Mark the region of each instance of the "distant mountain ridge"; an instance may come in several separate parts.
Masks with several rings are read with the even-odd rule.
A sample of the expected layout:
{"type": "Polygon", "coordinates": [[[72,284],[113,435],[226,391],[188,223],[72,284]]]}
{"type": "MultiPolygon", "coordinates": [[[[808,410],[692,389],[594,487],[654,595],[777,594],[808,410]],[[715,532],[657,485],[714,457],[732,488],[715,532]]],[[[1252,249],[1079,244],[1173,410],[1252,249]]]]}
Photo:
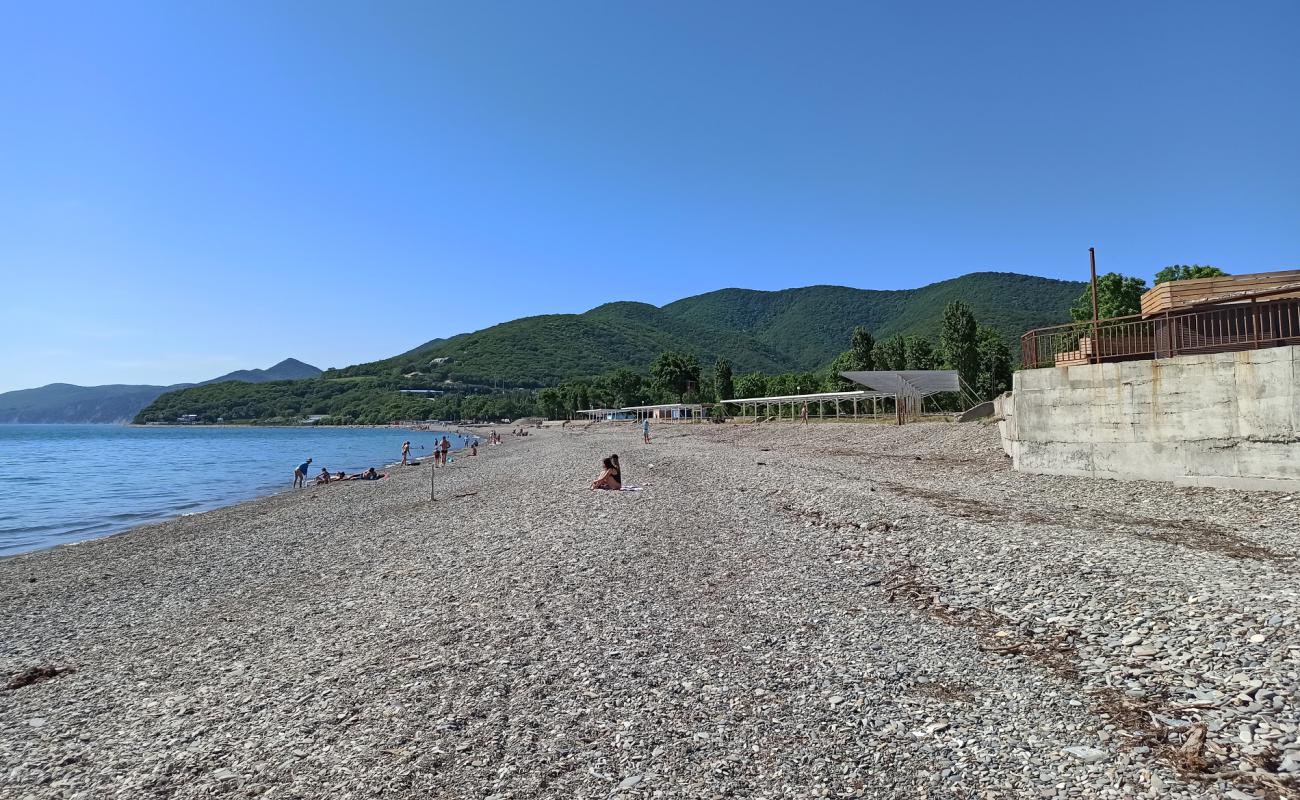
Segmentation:
{"type": "MultiPolygon", "coordinates": [[[[148,406],[163,393],[196,385],[187,383],[168,386],[144,385],[123,385],[81,386],[57,382],[41,387],[0,393],[0,424],[103,423],[130,422],[140,410],[148,406]]],[[[253,383],[319,377],[321,370],[296,359],[288,358],[267,369],[240,370],[206,381],[202,385],[231,381],[253,383]]]]}
{"type": "Polygon", "coordinates": [[[236,371],[204,382],[200,385],[230,381],[237,381],[249,383],[259,383],[280,380],[291,380],[315,378],[322,374],[322,370],[299,360],[292,358],[288,358],[266,369],[249,369],[236,371]]]}
{"type": "Polygon", "coordinates": [[[624,367],[643,370],[657,354],[668,349],[694,352],[704,363],[726,357],[737,372],[761,371],[771,373],[817,369],[845,350],[853,327],[864,324],[878,340],[893,335],[923,335],[936,342],[944,307],[953,300],[965,301],[979,322],[994,329],[1013,347],[1024,330],[1068,319],[1068,307],[1084,288],[1083,283],[1009,273],[977,272],[910,290],[869,290],[838,286],[814,286],[774,291],[725,289],[681,299],[661,307],[635,302],[610,302],[580,314],[557,314],[522,318],[473,332],[434,340],[395,357],[327,372],[324,377],[397,376],[415,373],[470,383],[541,386],[572,378],[593,377],[624,367]]]}

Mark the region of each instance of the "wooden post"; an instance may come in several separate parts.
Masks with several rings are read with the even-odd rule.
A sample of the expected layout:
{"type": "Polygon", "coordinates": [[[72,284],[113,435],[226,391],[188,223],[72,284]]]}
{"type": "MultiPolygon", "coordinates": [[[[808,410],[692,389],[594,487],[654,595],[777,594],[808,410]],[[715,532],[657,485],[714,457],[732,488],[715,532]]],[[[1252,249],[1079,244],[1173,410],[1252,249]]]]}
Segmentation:
{"type": "Polygon", "coordinates": [[[1259,349],[1260,345],[1260,319],[1259,308],[1255,298],[1251,298],[1253,341],[1253,345],[1254,349],[1259,349]]]}

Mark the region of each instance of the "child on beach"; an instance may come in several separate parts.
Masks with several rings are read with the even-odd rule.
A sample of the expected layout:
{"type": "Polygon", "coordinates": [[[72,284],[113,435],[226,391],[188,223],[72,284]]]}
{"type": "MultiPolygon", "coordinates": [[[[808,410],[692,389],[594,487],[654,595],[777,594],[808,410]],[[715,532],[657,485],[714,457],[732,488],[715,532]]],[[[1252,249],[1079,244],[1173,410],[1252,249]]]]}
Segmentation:
{"type": "Polygon", "coordinates": [[[297,488],[305,486],[305,480],[309,467],[313,460],[309,457],[294,470],[294,477],[293,488],[297,488]]]}
{"type": "Polygon", "coordinates": [[[650,433],[650,423],[648,417],[643,420],[642,428],[643,430],[643,438],[644,444],[650,444],[651,440],[650,433]]]}
{"type": "Polygon", "coordinates": [[[315,483],[319,485],[322,484],[328,484],[332,478],[327,468],[323,468],[316,478],[315,483]]]}

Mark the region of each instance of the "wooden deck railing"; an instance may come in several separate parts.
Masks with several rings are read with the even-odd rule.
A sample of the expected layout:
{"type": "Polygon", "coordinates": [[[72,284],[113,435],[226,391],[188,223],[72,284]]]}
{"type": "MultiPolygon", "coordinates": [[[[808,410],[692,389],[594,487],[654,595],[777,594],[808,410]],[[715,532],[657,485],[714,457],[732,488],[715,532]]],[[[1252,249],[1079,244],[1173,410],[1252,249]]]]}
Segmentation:
{"type": "Polygon", "coordinates": [[[1029,368],[1170,357],[1176,355],[1245,350],[1300,343],[1300,299],[1282,299],[1168,311],[1154,315],[1138,315],[1100,320],[1095,324],[1087,321],[1031,330],[1022,336],[1022,366],[1029,368]]]}

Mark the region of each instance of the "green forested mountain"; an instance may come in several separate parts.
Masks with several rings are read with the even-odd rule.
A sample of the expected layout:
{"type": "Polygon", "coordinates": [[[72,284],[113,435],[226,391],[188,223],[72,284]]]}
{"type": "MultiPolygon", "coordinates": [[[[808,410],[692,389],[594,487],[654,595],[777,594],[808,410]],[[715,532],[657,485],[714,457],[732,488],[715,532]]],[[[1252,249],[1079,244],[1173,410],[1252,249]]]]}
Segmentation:
{"type": "Polygon", "coordinates": [[[568,379],[601,375],[625,366],[643,371],[656,354],[669,349],[693,352],[703,363],[726,357],[737,372],[807,370],[823,366],[845,348],[851,330],[865,324],[879,339],[895,334],[936,337],[943,309],[950,300],[964,300],[981,323],[998,331],[1010,345],[1027,329],[1068,319],[1068,308],[1084,284],[1008,273],[981,272],[910,290],[887,291],[821,286],[775,291],[727,289],[682,299],[662,307],[630,302],[608,303],[584,313],[528,317],[470,333],[430,342],[397,357],[327,372],[326,377],[398,376],[419,372],[422,377],[487,384],[542,386],[568,379]]]}
{"type": "Polygon", "coordinates": [[[248,369],[235,371],[204,382],[205,384],[235,381],[250,383],[260,383],[274,381],[295,380],[319,377],[323,370],[294,358],[287,358],[267,369],[248,369]]]}
{"type": "MultiPolygon", "coordinates": [[[[56,382],[42,387],[0,393],[0,423],[48,424],[53,423],[115,423],[131,421],[142,409],[150,405],[163,393],[187,388],[192,384],[160,385],[116,385],[82,386],[56,382]]],[[[320,369],[290,357],[267,369],[240,370],[203,382],[209,384],[233,381],[248,383],[317,377],[321,373],[320,369]]]]}
{"type": "MultiPolygon", "coordinates": [[[[980,324],[998,333],[1012,346],[1026,328],[1063,321],[1084,284],[1005,273],[975,273],[914,290],[872,291],[825,285],[772,292],[728,289],[679,300],[661,308],[637,302],[613,302],[582,313],[530,317],[428,343],[388,359],[324,372],[320,378],[257,384],[221,383],[166,393],[138,415],[136,422],[169,422],[184,414],[196,414],[203,421],[297,422],[307,415],[329,415],[332,422],[380,423],[398,419],[522,416],[547,405],[541,397],[525,391],[501,393],[495,389],[529,389],[630,371],[635,384],[660,352],[675,351],[694,356],[703,365],[725,358],[736,373],[810,373],[799,383],[812,386],[811,371],[823,370],[848,346],[853,327],[865,324],[880,339],[898,334],[923,336],[936,343],[945,306],[952,300],[963,300],[980,324]],[[446,392],[438,395],[403,393],[402,389],[446,392]]],[[[580,393],[568,401],[583,404],[593,396],[580,393]]]]}

